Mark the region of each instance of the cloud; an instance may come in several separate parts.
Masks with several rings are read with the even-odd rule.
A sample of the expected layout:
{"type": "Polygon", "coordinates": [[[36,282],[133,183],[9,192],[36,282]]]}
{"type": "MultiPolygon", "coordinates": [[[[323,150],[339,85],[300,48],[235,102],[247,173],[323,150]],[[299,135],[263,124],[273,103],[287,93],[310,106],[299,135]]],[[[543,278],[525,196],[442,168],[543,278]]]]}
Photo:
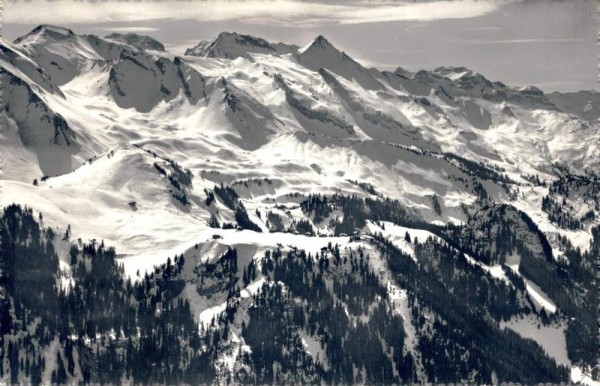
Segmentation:
{"type": "Polygon", "coordinates": [[[542,43],[560,43],[581,42],[584,40],[580,38],[524,38],[522,39],[511,39],[495,40],[473,39],[447,39],[447,41],[451,41],[456,43],[460,43],[470,45],[479,45],[502,44],[507,44],[511,45],[518,44],[529,44],[533,43],[537,44],[542,43]]]}
{"type": "Polygon", "coordinates": [[[536,82],[536,87],[538,87],[546,92],[572,90],[583,90],[589,87],[589,83],[584,80],[555,80],[553,81],[548,81],[536,82]]]}
{"type": "Polygon", "coordinates": [[[387,21],[417,20],[422,21],[476,17],[491,12],[508,1],[447,0],[431,2],[387,1],[366,1],[321,3],[295,0],[206,1],[154,1],[150,2],[108,1],[89,2],[83,1],[53,1],[35,0],[24,2],[11,0],[5,3],[3,22],[9,24],[38,24],[47,23],[74,24],[116,22],[137,22],[159,20],[180,20],[219,21],[235,20],[244,21],[253,20],[268,24],[301,26],[305,25],[342,24],[360,24],[387,21]]]}
{"type": "Polygon", "coordinates": [[[416,3],[393,3],[382,6],[380,5],[373,6],[373,3],[367,3],[358,7],[355,6],[347,10],[342,10],[338,17],[341,24],[355,24],[377,22],[409,20],[427,21],[443,19],[453,19],[470,18],[486,14],[496,9],[498,4],[492,1],[436,1],[438,2],[416,3]]]}
{"type": "Polygon", "coordinates": [[[471,31],[475,32],[484,31],[497,31],[502,30],[502,28],[497,26],[482,26],[480,27],[475,27],[465,28],[464,31],[471,31]]]}
{"type": "Polygon", "coordinates": [[[535,39],[513,39],[499,40],[495,40],[488,42],[491,44],[517,44],[538,43],[557,43],[580,42],[584,40],[580,38],[537,38],[535,39]]]}
{"type": "Polygon", "coordinates": [[[189,39],[185,40],[181,40],[170,43],[165,44],[167,51],[173,54],[179,55],[183,55],[188,48],[191,48],[195,46],[199,43],[199,40],[195,39],[189,39]]]}
{"type": "Polygon", "coordinates": [[[352,54],[352,58],[363,66],[367,68],[376,68],[380,70],[392,70],[398,68],[400,64],[396,63],[382,62],[365,58],[366,57],[359,56],[355,54],[352,54]]]}
{"type": "Polygon", "coordinates": [[[96,27],[92,29],[99,30],[113,32],[125,33],[132,32],[152,32],[159,31],[159,29],[157,28],[152,27],[134,26],[130,26],[126,27],[96,27]]]}

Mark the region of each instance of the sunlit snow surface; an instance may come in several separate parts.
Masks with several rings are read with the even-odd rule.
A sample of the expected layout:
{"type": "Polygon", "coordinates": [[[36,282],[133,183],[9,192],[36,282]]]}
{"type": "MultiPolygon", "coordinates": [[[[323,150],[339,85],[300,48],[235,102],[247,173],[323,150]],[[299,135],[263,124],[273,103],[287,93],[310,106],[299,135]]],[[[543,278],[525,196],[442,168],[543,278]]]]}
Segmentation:
{"type": "Polygon", "coordinates": [[[526,317],[516,317],[507,322],[501,322],[500,325],[503,328],[510,328],[525,338],[529,338],[535,340],[545,350],[547,354],[554,358],[557,362],[567,365],[571,364],[567,356],[566,342],[564,334],[565,326],[559,325],[552,325],[546,326],[534,317],[530,315],[526,317]]]}
{"type": "MultiPolygon", "coordinates": [[[[346,180],[368,181],[384,196],[398,199],[430,221],[460,221],[465,218],[459,206],[475,200],[456,179],[466,177],[462,171],[435,157],[420,156],[392,145],[415,146],[456,153],[506,168],[506,173],[519,182],[521,173],[543,174],[553,161],[566,160],[581,167],[598,164],[598,147],[591,146],[599,131],[568,115],[547,109],[523,108],[521,104],[491,103],[473,90],[470,97],[456,95],[453,102],[423,83],[375,75],[352,63],[341,75],[329,72],[337,81],[336,89],[317,72],[302,66],[303,60],[293,54],[280,55],[250,54],[251,60],[183,57],[188,66],[206,79],[205,97],[192,104],[180,89],[166,101],[161,99],[148,113],[118,107],[108,84],[112,61],[103,62],[86,39],[68,36],[68,50],[56,42],[57,37],[34,36],[19,45],[2,42],[9,47],[31,53],[31,44],[44,45],[52,58],[59,56],[77,64],[70,80],[60,86],[64,98],[46,91],[37,91],[49,108],[63,116],[75,134],[79,151],[71,156],[73,172],[49,180],[34,188],[30,182],[43,176],[35,162],[49,162],[64,150],[56,149],[44,159],[20,145],[14,124],[0,134],[3,159],[0,203],[21,202],[43,212],[49,225],[72,224],[73,235],[84,240],[99,238],[116,247],[120,255],[157,262],[192,240],[205,228],[209,213],[203,205],[204,189],[241,179],[269,177],[278,184],[269,192],[250,190],[244,200],[250,213],[257,209],[267,210],[275,206],[267,198],[285,202],[287,193],[326,193],[366,194],[346,180]],[[170,196],[168,183],[151,168],[156,159],[133,144],[175,161],[192,171],[194,178],[189,191],[193,205],[179,209],[170,196]],[[478,128],[465,101],[491,114],[491,125],[484,130],[478,128]],[[377,131],[356,112],[355,103],[367,114],[378,116],[380,124],[399,125],[377,131]],[[442,196],[446,209],[440,218],[431,210],[430,195],[442,196]],[[298,103],[317,114],[310,119],[288,101],[290,92],[298,103]],[[364,88],[348,79],[360,77],[365,82],[377,79],[380,89],[364,88]],[[225,101],[228,92],[239,101],[233,109],[225,101]],[[330,122],[342,122],[353,127],[351,134],[330,122]],[[138,202],[138,211],[132,212],[126,203],[138,202]],[[276,74],[289,89],[287,93],[275,78],[276,74]],[[427,96],[431,107],[416,101],[427,96]],[[588,147],[581,148],[580,138],[586,136],[588,147]],[[320,120],[320,115],[334,121],[320,120]]],[[[524,189],[525,197],[512,204],[530,214],[544,231],[554,231],[536,205],[528,205],[533,200],[540,200],[545,191],[524,189]]],[[[328,42],[299,54],[310,54],[311,62],[337,63],[339,52],[328,42]]],[[[450,90],[457,89],[452,82],[474,74],[460,70],[429,80],[450,90]]],[[[576,246],[587,248],[589,237],[584,231],[567,233],[576,246]]],[[[122,69],[131,81],[146,79],[143,70],[135,67],[122,69]]],[[[151,51],[148,58],[173,60],[173,55],[151,51]]],[[[499,201],[508,200],[501,189],[493,193],[499,201]]],[[[6,63],[18,77],[29,78],[6,63]]],[[[163,84],[175,84],[177,80],[165,78],[163,84]]],[[[123,98],[143,98],[142,94],[123,98]]]]}

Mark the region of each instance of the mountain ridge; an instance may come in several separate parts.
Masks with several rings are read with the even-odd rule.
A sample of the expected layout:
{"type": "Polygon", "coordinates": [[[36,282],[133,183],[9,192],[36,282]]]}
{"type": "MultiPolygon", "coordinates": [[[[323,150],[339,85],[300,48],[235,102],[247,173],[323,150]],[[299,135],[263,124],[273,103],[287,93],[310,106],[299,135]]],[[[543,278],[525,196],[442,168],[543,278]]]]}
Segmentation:
{"type": "Polygon", "coordinates": [[[234,59],[241,57],[251,60],[249,53],[262,53],[275,54],[279,55],[293,52],[299,47],[280,43],[272,44],[263,39],[241,34],[228,32],[221,32],[213,41],[202,41],[194,47],[186,49],[185,55],[216,58],[234,59]]]}
{"type": "Polygon", "coordinates": [[[113,40],[121,41],[132,45],[140,49],[150,49],[160,51],[165,51],[164,45],[157,40],[149,36],[145,35],[140,35],[136,33],[130,32],[125,34],[117,33],[113,33],[106,36],[105,38],[113,40]]]}

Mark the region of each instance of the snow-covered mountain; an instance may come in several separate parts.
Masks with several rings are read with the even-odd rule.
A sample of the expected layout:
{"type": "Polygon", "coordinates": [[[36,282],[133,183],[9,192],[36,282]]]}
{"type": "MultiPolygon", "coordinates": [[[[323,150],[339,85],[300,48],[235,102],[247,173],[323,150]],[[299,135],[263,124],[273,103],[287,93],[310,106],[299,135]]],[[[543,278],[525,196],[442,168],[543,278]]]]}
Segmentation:
{"type": "MultiPolygon", "coordinates": [[[[54,276],[62,289],[55,303],[80,307],[100,295],[93,312],[112,316],[92,328],[80,313],[46,322],[49,329],[68,328],[70,337],[42,338],[31,332],[36,343],[16,353],[6,348],[0,377],[16,383],[35,382],[34,374],[11,367],[15,355],[29,358],[42,381],[175,383],[246,382],[270,383],[559,382],[589,373],[598,359],[595,332],[597,288],[592,276],[600,242],[600,208],[597,198],[600,164],[600,129],[593,113],[594,94],[547,94],[534,87],[511,87],[459,66],[412,73],[399,67],[395,72],[367,69],[321,35],[303,48],[236,33],[223,33],[176,56],[151,37],[133,34],[81,35],[65,28],[43,25],[11,43],[0,39],[0,79],[2,87],[0,146],[0,205],[16,203],[33,210],[6,209],[0,225],[6,284],[29,280],[17,268],[30,253],[46,256],[50,293],[54,276]],[[143,344],[169,351],[168,338],[184,342],[170,365],[157,353],[155,370],[144,374],[120,369],[144,358],[143,344]],[[107,293],[92,279],[104,269],[114,291],[107,293]],[[176,326],[148,336],[148,321],[176,326]],[[114,380],[96,369],[104,361],[114,367],[114,380]],[[132,312],[128,320],[117,318],[119,306],[132,312]],[[185,316],[170,320],[169,312],[185,316]]],[[[38,296],[3,284],[3,303],[13,324],[3,331],[4,342],[24,343],[16,328],[27,323],[14,307],[19,302],[45,322],[50,316],[38,296]]]]}
{"type": "Polygon", "coordinates": [[[106,35],[106,39],[112,40],[120,42],[131,45],[141,50],[146,50],[165,51],[164,45],[155,39],[148,36],[138,34],[131,32],[125,34],[117,33],[113,33],[107,36],[106,35]]]}
{"type": "Polygon", "coordinates": [[[345,53],[340,51],[336,48],[323,36],[319,35],[311,44],[298,50],[295,56],[298,63],[307,68],[316,71],[322,68],[330,70],[347,79],[356,82],[363,88],[369,90],[374,90],[383,88],[381,84],[372,76],[370,72],[361,65],[355,61],[345,53]]]}
{"type": "Polygon", "coordinates": [[[548,97],[553,104],[563,111],[569,113],[579,116],[593,123],[596,123],[600,117],[600,94],[596,91],[591,90],[568,93],[561,93],[557,92],[549,94],[548,97]]]}
{"type": "Polygon", "coordinates": [[[222,32],[213,41],[202,41],[195,46],[186,50],[185,55],[212,58],[234,59],[241,57],[251,61],[252,59],[251,53],[258,53],[274,55],[279,55],[291,53],[298,50],[298,46],[281,43],[273,44],[263,39],[248,35],[226,32],[222,32]]]}

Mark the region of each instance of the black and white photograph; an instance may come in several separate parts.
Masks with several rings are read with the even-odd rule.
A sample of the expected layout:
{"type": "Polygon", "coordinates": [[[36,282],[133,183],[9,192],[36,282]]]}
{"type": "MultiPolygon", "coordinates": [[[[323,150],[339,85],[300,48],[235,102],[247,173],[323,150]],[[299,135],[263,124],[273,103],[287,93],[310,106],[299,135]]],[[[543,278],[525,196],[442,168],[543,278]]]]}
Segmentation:
{"type": "Polygon", "coordinates": [[[0,4],[0,385],[527,385],[550,384],[600,386],[600,2],[594,0],[7,0],[0,4]]]}

